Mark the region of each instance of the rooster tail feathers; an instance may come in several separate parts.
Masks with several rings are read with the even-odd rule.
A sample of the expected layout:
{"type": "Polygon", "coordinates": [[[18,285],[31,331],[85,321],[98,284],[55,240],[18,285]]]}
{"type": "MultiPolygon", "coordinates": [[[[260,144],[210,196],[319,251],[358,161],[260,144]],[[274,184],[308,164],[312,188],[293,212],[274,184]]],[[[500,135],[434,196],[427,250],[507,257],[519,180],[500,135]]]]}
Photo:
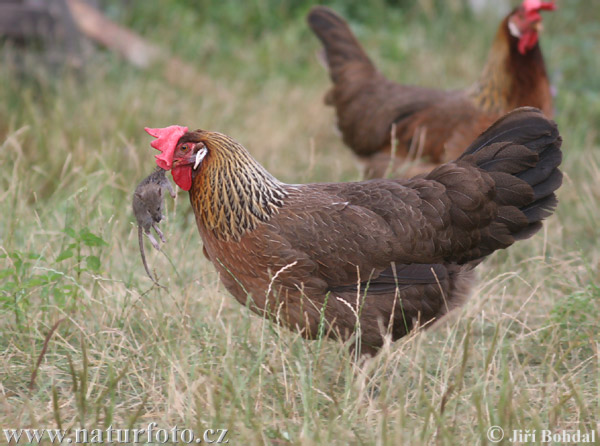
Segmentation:
{"type": "Polygon", "coordinates": [[[328,67],[331,79],[335,83],[341,80],[348,71],[357,68],[362,70],[366,69],[370,72],[374,72],[375,68],[371,61],[350,29],[347,23],[337,14],[329,8],[322,6],[315,6],[310,11],[307,18],[308,24],[324,46],[324,58],[328,67]]]}

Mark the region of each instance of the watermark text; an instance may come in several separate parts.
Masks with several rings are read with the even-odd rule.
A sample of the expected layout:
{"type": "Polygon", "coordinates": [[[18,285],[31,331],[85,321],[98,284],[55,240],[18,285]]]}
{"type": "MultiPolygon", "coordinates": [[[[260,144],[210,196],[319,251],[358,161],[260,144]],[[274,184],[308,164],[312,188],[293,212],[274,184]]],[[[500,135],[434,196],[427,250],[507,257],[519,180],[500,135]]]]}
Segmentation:
{"type": "Polygon", "coordinates": [[[197,435],[192,429],[182,429],[176,426],[167,429],[158,427],[157,423],[151,422],[147,426],[137,429],[117,429],[110,426],[104,429],[92,429],[78,428],[66,430],[58,429],[19,429],[3,428],[2,433],[7,443],[13,445],[33,443],[40,443],[47,440],[52,444],[165,444],[228,444],[228,429],[207,429],[197,435]]]}
{"type": "Polygon", "coordinates": [[[539,430],[531,429],[515,429],[508,431],[499,426],[491,426],[487,431],[487,439],[492,443],[498,443],[504,440],[511,443],[524,444],[532,443],[573,444],[595,444],[597,435],[595,430],[586,431],[580,430],[557,430],[543,429],[539,430]]]}

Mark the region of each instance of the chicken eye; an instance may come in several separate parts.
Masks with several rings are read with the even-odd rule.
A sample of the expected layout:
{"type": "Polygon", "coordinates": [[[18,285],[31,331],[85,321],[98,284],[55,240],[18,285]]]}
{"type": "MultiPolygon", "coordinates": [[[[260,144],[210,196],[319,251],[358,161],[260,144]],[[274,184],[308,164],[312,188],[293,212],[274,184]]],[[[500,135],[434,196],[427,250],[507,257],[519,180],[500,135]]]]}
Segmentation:
{"type": "Polygon", "coordinates": [[[180,149],[183,152],[187,151],[189,148],[190,147],[186,144],[185,144],[181,146],[180,149]]]}

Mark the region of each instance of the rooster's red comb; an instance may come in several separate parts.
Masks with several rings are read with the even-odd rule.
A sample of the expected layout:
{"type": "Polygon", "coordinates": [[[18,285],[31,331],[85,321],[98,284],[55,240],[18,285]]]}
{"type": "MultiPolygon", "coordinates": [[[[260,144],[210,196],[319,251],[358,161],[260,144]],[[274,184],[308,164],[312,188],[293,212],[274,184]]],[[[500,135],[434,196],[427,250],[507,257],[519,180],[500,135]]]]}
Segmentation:
{"type": "Polygon", "coordinates": [[[175,150],[178,140],[188,131],[188,127],[184,127],[176,125],[174,125],[164,128],[145,128],[146,133],[158,139],[151,142],[151,147],[163,152],[159,155],[155,155],[158,166],[166,170],[171,170],[175,150]]]}

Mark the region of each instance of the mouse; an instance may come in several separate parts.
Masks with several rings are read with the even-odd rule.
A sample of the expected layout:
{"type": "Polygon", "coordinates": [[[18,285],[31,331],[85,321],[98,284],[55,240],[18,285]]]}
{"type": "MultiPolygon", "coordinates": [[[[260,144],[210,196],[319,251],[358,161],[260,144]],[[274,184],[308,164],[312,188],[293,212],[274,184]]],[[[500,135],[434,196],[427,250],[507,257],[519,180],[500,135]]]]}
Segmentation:
{"type": "Polygon", "coordinates": [[[158,242],[149,230],[153,227],[162,242],[166,242],[164,235],[158,226],[163,217],[164,202],[163,197],[163,190],[167,189],[173,198],[175,197],[175,192],[171,184],[165,175],[166,171],[159,166],[152,173],[138,184],[133,195],[132,202],[133,212],[137,222],[138,228],[138,239],[142,261],[147,274],[153,282],[158,283],[152,275],[146,261],[143,239],[143,233],[147,236],[154,248],[160,251],[160,246],[158,242]]]}

